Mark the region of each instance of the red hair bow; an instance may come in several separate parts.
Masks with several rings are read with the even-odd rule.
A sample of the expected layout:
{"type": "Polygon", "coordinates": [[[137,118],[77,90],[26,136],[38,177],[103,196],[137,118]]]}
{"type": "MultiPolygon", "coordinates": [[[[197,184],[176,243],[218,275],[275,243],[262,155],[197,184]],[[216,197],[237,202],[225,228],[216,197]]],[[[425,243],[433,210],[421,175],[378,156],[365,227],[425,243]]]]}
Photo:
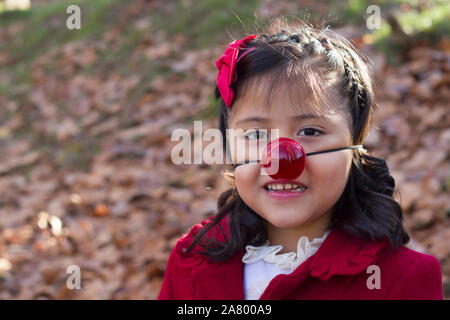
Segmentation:
{"type": "Polygon", "coordinates": [[[227,107],[230,107],[234,97],[234,92],[230,87],[233,82],[237,80],[237,76],[235,73],[235,67],[237,62],[244,56],[249,52],[256,48],[253,47],[249,49],[240,56],[239,59],[237,58],[239,54],[239,50],[256,37],[256,34],[248,36],[241,40],[236,40],[229,44],[227,48],[221,57],[216,61],[216,65],[219,71],[216,83],[220,93],[227,107]]]}

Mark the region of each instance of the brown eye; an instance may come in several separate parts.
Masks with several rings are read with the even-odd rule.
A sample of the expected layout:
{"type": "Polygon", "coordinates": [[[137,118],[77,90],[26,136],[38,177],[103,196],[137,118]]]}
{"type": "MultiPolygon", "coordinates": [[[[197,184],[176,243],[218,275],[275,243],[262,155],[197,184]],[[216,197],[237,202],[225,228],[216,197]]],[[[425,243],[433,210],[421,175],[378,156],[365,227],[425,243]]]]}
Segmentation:
{"type": "Polygon", "coordinates": [[[323,133],[322,131],[312,128],[306,128],[302,130],[298,133],[304,132],[304,134],[302,135],[309,136],[315,136],[319,135],[323,133]]]}
{"type": "Polygon", "coordinates": [[[267,139],[267,133],[263,130],[258,130],[252,129],[254,130],[250,130],[245,133],[245,138],[248,140],[256,140],[267,139]]]}

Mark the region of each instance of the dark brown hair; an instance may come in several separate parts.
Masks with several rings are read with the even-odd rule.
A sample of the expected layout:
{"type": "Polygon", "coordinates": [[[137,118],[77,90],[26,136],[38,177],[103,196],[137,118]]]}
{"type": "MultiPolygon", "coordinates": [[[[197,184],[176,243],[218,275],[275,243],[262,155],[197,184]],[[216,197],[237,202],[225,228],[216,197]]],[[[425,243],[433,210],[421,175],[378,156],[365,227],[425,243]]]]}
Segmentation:
{"type": "MultiPolygon", "coordinates": [[[[345,103],[346,111],[349,115],[353,145],[362,144],[369,128],[373,106],[372,81],[362,54],[358,52],[349,41],[327,28],[318,29],[301,22],[297,25],[281,24],[277,21],[255,37],[246,47],[257,47],[236,64],[237,81],[231,86],[236,93],[235,101],[244,95],[251,94],[255,84],[264,77],[268,80],[268,100],[275,86],[280,85],[281,81],[285,84],[302,86],[296,92],[302,94],[310,106],[318,105],[319,100],[324,100],[327,96],[324,91],[334,91],[345,103]],[[317,86],[318,80],[321,85],[317,86]]],[[[409,238],[402,225],[402,208],[393,197],[395,182],[389,171],[385,160],[360,151],[354,151],[350,175],[346,186],[340,198],[334,206],[329,228],[340,228],[349,234],[371,241],[388,239],[392,247],[396,248],[408,242],[409,238]]],[[[248,244],[257,246],[263,244],[269,237],[262,218],[243,201],[236,189],[232,188],[221,194],[218,200],[218,211],[211,221],[197,233],[187,251],[191,251],[197,243],[206,250],[201,252],[215,261],[225,261],[248,244]],[[213,237],[205,241],[205,234],[224,219],[228,214],[230,233],[225,242],[217,242],[213,237]]],[[[219,127],[223,135],[223,147],[227,150],[226,131],[230,114],[232,109],[226,106],[216,86],[215,95],[220,101],[219,127]]]]}

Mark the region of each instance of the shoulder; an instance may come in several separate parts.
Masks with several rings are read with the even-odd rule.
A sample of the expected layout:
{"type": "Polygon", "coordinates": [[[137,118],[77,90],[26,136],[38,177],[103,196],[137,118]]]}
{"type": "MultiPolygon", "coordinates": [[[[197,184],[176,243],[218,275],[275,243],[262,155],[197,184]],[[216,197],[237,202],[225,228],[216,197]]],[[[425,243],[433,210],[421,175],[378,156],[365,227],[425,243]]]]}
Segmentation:
{"type": "Polygon", "coordinates": [[[400,268],[404,271],[414,266],[421,268],[432,268],[435,272],[438,268],[440,273],[440,264],[438,260],[434,256],[416,251],[405,246],[401,246],[396,250],[388,249],[385,253],[386,260],[394,266],[400,268]]]}
{"type": "Polygon", "coordinates": [[[185,251],[191,244],[197,234],[205,229],[210,229],[206,232],[205,237],[207,240],[212,239],[222,242],[225,241],[229,234],[229,219],[228,214],[218,223],[210,228],[210,226],[213,222],[214,215],[190,227],[189,231],[181,236],[178,240],[173,250],[175,254],[178,254],[184,256],[199,256],[199,253],[204,249],[197,243],[191,251],[187,252],[185,251]]]}
{"type": "Polygon", "coordinates": [[[205,255],[199,254],[198,244],[191,252],[186,252],[186,250],[190,245],[196,234],[211,223],[213,217],[211,217],[192,226],[189,231],[181,236],[172,250],[169,256],[162,286],[158,299],[166,300],[167,299],[192,299],[195,295],[195,288],[192,277],[193,270],[204,265],[208,258],[205,255]]]}
{"type": "Polygon", "coordinates": [[[209,218],[204,220],[190,227],[189,231],[188,232],[183,234],[178,240],[174,249],[177,252],[184,253],[186,248],[188,247],[195,237],[199,231],[200,231],[212,221],[212,217],[209,218]]]}
{"type": "Polygon", "coordinates": [[[392,285],[388,294],[388,298],[395,299],[442,299],[443,294],[442,287],[442,279],[441,266],[438,260],[433,256],[419,252],[403,246],[394,251],[391,249],[386,251],[384,255],[380,258],[380,267],[383,275],[383,266],[388,270],[392,279],[392,285]]]}

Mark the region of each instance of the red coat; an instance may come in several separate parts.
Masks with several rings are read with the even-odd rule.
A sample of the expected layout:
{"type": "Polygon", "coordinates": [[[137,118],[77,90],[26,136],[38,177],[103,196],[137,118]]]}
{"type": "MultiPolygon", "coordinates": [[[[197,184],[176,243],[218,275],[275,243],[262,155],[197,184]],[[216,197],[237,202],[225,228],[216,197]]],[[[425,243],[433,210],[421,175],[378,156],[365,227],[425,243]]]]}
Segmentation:
{"type": "MultiPolygon", "coordinates": [[[[417,252],[403,246],[395,251],[388,246],[386,241],[380,242],[365,242],[358,238],[350,236],[338,229],[333,229],[315,254],[309,258],[288,275],[279,275],[272,279],[259,300],[298,299],[443,299],[442,277],[440,264],[435,257],[417,252]],[[367,283],[374,272],[366,269],[371,265],[377,265],[380,269],[380,288],[369,289],[367,283]]],[[[190,228],[190,232],[179,239],[169,258],[161,290],[157,299],[165,300],[244,300],[244,289],[243,285],[244,267],[242,260],[245,250],[241,250],[225,262],[217,263],[195,252],[185,253],[182,249],[187,247],[196,232],[210,220],[206,220],[190,228]]],[[[225,222],[221,222],[225,232],[229,232],[225,222]]],[[[195,251],[201,249],[197,244],[195,251]]],[[[224,240],[220,235],[216,238],[224,240]]]]}

